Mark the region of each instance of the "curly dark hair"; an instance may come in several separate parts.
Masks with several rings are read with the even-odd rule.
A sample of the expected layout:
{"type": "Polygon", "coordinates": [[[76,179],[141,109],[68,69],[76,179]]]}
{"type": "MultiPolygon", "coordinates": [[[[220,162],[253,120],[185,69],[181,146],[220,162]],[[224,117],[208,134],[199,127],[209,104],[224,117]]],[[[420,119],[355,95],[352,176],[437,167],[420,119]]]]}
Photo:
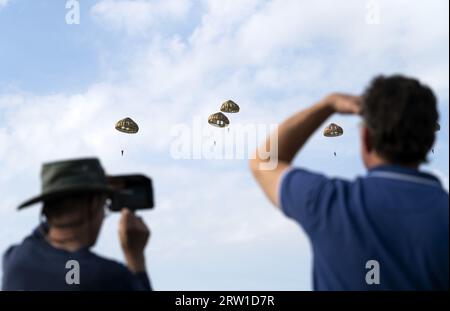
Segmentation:
{"type": "Polygon", "coordinates": [[[373,146],[377,153],[391,163],[400,164],[412,164],[425,162],[427,154],[433,145],[435,138],[435,133],[438,119],[437,100],[432,90],[415,79],[398,75],[388,77],[379,76],[374,79],[364,93],[362,113],[365,123],[371,134],[373,146]]]}

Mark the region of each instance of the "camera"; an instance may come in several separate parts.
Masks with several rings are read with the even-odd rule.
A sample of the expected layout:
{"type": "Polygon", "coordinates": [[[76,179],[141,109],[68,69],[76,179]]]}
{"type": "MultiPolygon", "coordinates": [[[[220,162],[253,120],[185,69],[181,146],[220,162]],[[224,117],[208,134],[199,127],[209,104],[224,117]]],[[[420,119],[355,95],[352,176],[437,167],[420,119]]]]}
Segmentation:
{"type": "Polygon", "coordinates": [[[109,185],[115,190],[111,197],[111,211],[119,211],[123,208],[128,208],[132,211],[146,209],[152,209],[154,206],[152,180],[144,175],[128,175],[112,176],[108,177],[109,185]]]}

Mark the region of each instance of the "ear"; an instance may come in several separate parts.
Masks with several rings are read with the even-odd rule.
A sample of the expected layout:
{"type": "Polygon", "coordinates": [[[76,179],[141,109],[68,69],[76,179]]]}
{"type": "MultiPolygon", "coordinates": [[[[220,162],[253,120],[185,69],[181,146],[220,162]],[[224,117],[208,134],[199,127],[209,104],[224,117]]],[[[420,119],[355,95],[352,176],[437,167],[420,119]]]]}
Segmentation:
{"type": "Polygon", "coordinates": [[[373,150],[373,146],[371,134],[368,128],[364,126],[361,130],[362,145],[364,150],[368,153],[371,153],[373,150]]]}
{"type": "Polygon", "coordinates": [[[98,207],[102,204],[102,196],[99,194],[97,194],[93,197],[92,206],[95,210],[99,208],[98,207]]]}

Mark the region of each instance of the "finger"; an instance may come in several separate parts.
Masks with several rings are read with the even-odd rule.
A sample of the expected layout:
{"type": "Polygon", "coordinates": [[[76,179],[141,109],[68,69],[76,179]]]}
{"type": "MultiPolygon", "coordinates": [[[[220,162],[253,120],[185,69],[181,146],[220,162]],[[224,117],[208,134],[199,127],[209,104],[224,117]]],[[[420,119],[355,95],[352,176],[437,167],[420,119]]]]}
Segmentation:
{"type": "Polygon", "coordinates": [[[360,97],[356,96],[348,96],[346,101],[345,102],[344,106],[346,111],[349,113],[359,114],[361,110],[361,101],[360,97]]]}
{"type": "Polygon", "coordinates": [[[122,209],[121,212],[120,223],[121,225],[125,224],[126,220],[128,216],[128,214],[126,210],[124,209],[122,209]]]}
{"type": "Polygon", "coordinates": [[[353,100],[354,100],[355,104],[359,106],[362,106],[363,101],[361,96],[355,96],[353,100]]]}
{"type": "Polygon", "coordinates": [[[130,210],[126,208],[122,210],[121,225],[127,229],[133,226],[135,221],[134,218],[135,218],[133,212],[130,210]]]}
{"type": "Polygon", "coordinates": [[[144,231],[148,231],[148,228],[144,221],[142,217],[137,217],[137,225],[139,229],[140,230],[144,231]]]}
{"type": "Polygon", "coordinates": [[[122,217],[126,218],[130,216],[133,213],[127,208],[123,208],[121,211],[122,217]]]}
{"type": "Polygon", "coordinates": [[[145,228],[147,227],[144,222],[142,218],[140,217],[138,217],[136,222],[138,227],[141,228],[139,229],[145,228]]]}
{"type": "Polygon", "coordinates": [[[360,114],[362,109],[361,110],[361,106],[358,104],[353,104],[351,107],[351,111],[355,114],[360,114]]]}

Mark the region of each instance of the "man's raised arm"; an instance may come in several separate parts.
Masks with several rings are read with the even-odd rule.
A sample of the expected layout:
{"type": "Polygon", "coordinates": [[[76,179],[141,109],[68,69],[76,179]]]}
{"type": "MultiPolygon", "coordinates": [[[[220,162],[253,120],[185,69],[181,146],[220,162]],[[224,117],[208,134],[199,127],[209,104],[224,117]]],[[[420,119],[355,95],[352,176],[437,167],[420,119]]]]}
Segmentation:
{"type": "Polygon", "coordinates": [[[326,119],[336,112],[344,114],[359,114],[361,107],[361,98],[356,96],[341,94],[331,94],[316,104],[306,109],[295,114],[280,124],[277,132],[271,134],[266,140],[264,144],[257,149],[255,158],[249,161],[250,168],[257,181],[271,202],[275,205],[279,207],[280,205],[278,192],[280,179],[284,172],[290,167],[293,160],[298,151],[302,148],[311,135],[315,132],[326,119]],[[279,162],[274,169],[262,169],[269,162],[279,162]],[[264,159],[259,156],[265,152],[269,152],[269,158],[264,159]],[[279,148],[276,150],[271,150],[271,148],[279,148]],[[273,145],[273,141],[278,142],[273,145]]]}

